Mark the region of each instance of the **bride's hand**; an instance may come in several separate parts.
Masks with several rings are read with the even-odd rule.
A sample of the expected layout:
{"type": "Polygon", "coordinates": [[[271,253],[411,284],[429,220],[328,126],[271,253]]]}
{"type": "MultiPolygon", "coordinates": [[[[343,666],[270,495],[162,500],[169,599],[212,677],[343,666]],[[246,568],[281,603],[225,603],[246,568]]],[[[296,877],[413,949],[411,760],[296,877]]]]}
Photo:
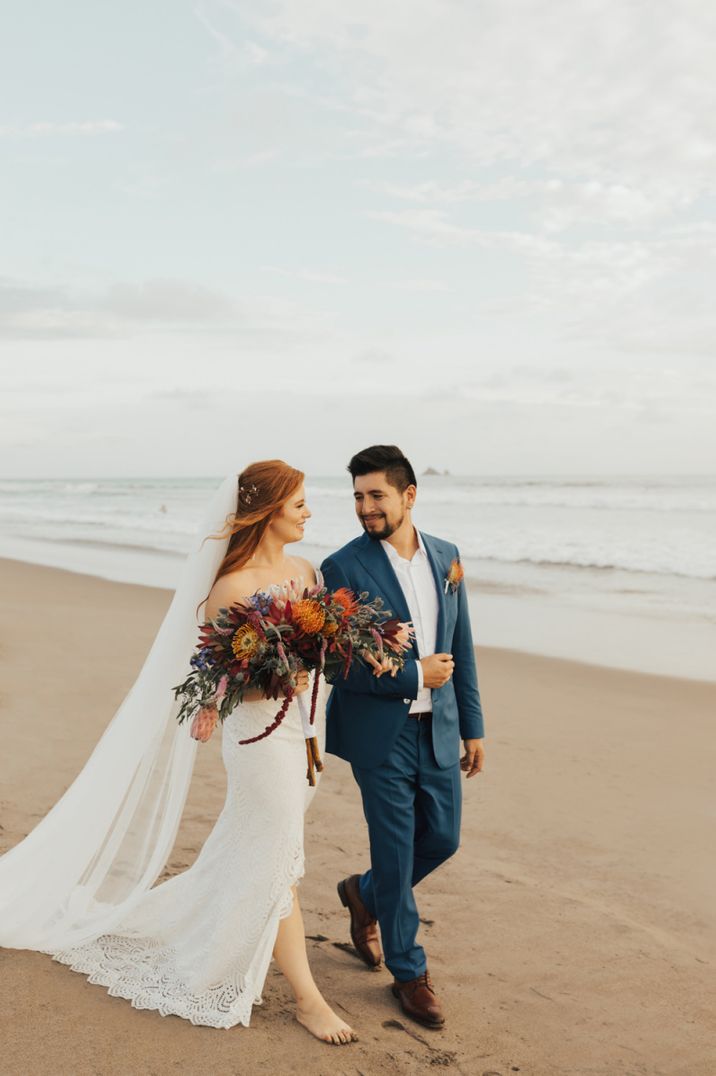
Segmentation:
{"type": "Polygon", "coordinates": [[[296,677],[296,685],[294,689],[294,695],[298,695],[308,690],[309,686],[309,673],[305,670],[301,670],[296,677]]]}

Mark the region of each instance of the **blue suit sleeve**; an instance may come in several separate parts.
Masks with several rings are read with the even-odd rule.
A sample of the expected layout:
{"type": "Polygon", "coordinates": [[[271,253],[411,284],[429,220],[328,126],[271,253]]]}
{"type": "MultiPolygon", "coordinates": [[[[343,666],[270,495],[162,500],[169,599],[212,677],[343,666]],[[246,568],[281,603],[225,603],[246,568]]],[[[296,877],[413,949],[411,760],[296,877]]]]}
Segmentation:
{"type": "MultiPolygon", "coordinates": [[[[407,659],[403,668],[393,677],[387,673],[378,677],[359,659],[355,659],[352,663],[346,678],[341,675],[332,683],[336,690],[413,700],[418,697],[418,662],[414,659],[407,659]]],[[[321,568],[325,584],[331,591],[345,586],[355,592],[356,588],[352,586],[341,567],[329,557],[322,563],[321,568]]]]}
{"type": "Polygon", "coordinates": [[[460,735],[462,739],[484,738],[484,724],[478,684],[476,662],[469,613],[466,588],[464,581],[459,584],[458,595],[458,610],[456,624],[453,636],[452,651],[455,664],[453,682],[459,714],[460,735]]]}

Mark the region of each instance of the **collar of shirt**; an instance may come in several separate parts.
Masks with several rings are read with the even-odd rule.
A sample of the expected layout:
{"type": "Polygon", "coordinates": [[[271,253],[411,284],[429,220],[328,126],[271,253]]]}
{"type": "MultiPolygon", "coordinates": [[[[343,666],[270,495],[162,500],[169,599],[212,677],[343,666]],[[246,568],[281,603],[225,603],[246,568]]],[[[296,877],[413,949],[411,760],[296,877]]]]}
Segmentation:
{"type": "Polygon", "coordinates": [[[415,533],[418,541],[418,549],[411,560],[401,557],[400,555],[391,543],[385,539],[381,539],[381,544],[390,558],[395,562],[403,561],[404,563],[409,564],[420,554],[424,557],[428,557],[422,535],[418,529],[414,528],[415,533]]]}

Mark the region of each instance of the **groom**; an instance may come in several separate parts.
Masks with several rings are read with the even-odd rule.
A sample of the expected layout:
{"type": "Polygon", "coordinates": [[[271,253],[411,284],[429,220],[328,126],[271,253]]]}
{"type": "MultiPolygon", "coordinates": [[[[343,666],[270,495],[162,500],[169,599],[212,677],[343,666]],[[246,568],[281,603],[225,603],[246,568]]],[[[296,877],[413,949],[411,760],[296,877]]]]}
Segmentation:
{"type": "Polygon", "coordinates": [[[467,602],[457,550],[452,543],[419,532],[410,520],[418,489],[412,466],[397,446],[376,445],[356,454],[347,465],[353,479],[356,512],[364,533],[325,560],[322,567],[326,585],[332,590],[342,587],[381,598],[394,615],[413,624],[416,638],[402,669],[377,675],[356,661],[345,679],[337,679],[327,709],[327,750],[349,761],[361,791],[370,840],[371,868],[361,875],[354,874],[339,883],[338,892],[351,917],[351,938],[361,958],[372,968],[378,968],[382,959],[377,923],[379,927],[388,968],[394,976],[393,991],[406,1015],[429,1027],[441,1027],[446,1020],[428,971],[425,952],[416,940],[420,920],[412,888],[458,849],[461,806],[460,769],[470,778],[483,768],[483,724],[467,602]]]}

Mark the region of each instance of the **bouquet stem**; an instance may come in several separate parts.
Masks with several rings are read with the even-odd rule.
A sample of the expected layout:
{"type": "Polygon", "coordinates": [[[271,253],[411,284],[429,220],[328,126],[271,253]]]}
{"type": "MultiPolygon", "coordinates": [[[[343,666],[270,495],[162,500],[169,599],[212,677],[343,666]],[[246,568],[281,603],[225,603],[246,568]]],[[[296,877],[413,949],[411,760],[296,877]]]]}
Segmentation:
{"type": "Polygon", "coordinates": [[[318,742],[316,737],[306,738],[307,768],[307,781],[312,788],[316,784],[315,771],[322,772],[323,766],[318,746],[318,742]]]}

